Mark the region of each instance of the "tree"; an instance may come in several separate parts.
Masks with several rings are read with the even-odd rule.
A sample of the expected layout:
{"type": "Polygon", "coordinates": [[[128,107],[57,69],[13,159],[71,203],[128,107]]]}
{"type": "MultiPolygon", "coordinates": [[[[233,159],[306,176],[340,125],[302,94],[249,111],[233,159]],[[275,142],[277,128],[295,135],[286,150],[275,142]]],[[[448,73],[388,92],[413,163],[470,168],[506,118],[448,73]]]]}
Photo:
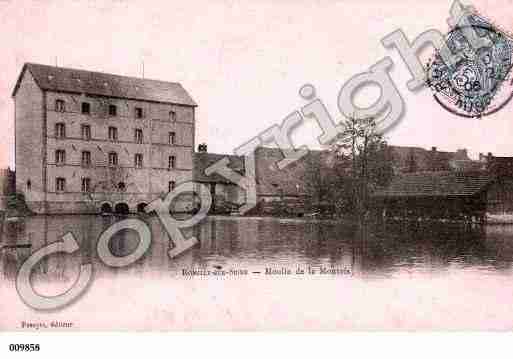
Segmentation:
{"type": "Polygon", "coordinates": [[[390,152],[383,134],[378,131],[374,118],[362,118],[350,117],[344,123],[344,129],[339,135],[332,145],[332,150],[342,162],[346,170],[344,171],[347,178],[348,192],[347,194],[351,200],[355,214],[360,221],[364,221],[370,209],[370,194],[379,187],[387,186],[393,174],[390,152]]]}

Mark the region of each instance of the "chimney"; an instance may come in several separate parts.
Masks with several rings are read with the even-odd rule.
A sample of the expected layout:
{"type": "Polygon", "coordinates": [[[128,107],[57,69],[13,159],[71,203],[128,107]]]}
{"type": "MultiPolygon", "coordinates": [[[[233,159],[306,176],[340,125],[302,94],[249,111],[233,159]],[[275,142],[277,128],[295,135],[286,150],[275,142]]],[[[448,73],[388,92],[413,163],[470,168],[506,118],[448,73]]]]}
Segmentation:
{"type": "Polygon", "coordinates": [[[468,154],[467,149],[458,149],[456,153],[458,161],[459,160],[464,160],[468,159],[468,154]]]}
{"type": "Polygon", "coordinates": [[[198,145],[198,152],[201,153],[207,153],[207,144],[203,143],[202,143],[198,145]]]}
{"type": "Polygon", "coordinates": [[[432,148],[431,146],[431,150],[429,153],[429,170],[432,171],[437,171],[439,166],[438,167],[437,154],[437,147],[433,146],[432,148]]]}
{"type": "Polygon", "coordinates": [[[485,165],[487,170],[494,174],[497,174],[497,170],[498,170],[497,166],[494,166],[493,161],[493,156],[491,152],[488,152],[488,153],[485,159],[486,165],[485,165]]]}

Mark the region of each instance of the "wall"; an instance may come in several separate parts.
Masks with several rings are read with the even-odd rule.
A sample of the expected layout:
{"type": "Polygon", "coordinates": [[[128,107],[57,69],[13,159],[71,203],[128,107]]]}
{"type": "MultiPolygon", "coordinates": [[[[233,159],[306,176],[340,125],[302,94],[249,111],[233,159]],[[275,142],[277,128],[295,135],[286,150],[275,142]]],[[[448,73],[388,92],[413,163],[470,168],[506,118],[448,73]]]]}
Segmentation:
{"type": "Polygon", "coordinates": [[[37,85],[29,71],[26,71],[21,80],[18,90],[14,99],[15,109],[15,154],[16,176],[16,190],[24,194],[28,203],[40,208],[44,197],[44,144],[43,140],[45,127],[44,126],[44,97],[43,93],[37,85]],[[32,188],[30,189],[26,188],[29,180],[32,188]]]}
{"type": "Polygon", "coordinates": [[[513,214],[513,178],[502,177],[497,180],[497,181],[489,186],[486,196],[487,196],[487,213],[494,214],[513,214]]]}
{"type": "MultiPolygon", "coordinates": [[[[22,154],[18,160],[18,152],[22,153],[24,147],[32,147],[32,153],[43,152],[40,139],[38,146],[33,144],[35,138],[42,137],[42,130],[47,132],[47,146],[45,154],[48,160],[46,180],[48,209],[52,213],[77,213],[97,211],[104,202],[115,204],[121,202],[127,202],[131,210],[135,211],[138,203],[146,203],[168,192],[168,183],[173,180],[178,184],[192,179],[192,155],[194,143],[194,107],[186,106],[54,92],[46,92],[46,127],[37,133],[27,120],[27,108],[32,109],[29,116],[43,118],[43,94],[32,79],[31,88],[23,82],[17,94],[18,103],[23,104],[23,111],[17,116],[19,125],[16,134],[17,139],[26,138],[32,139],[17,145],[17,168],[21,169],[18,184],[20,187],[28,177],[26,173],[30,171],[34,188],[34,180],[42,188],[42,176],[36,177],[37,172],[43,172],[42,155],[34,157],[30,160],[22,154]],[[113,169],[108,167],[108,152],[117,152],[119,167],[113,169]],[[93,194],[82,193],[81,184],[83,176],[90,178],[93,194]],[[55,136],[55,127],[57,123],[64,123],[66,128],[66,139],[60,139],[55,136]],[[57,165],[55,161],[55,152],[59,149],[65,150],[66,160],[65,165],[57,165]],[[66,190],[63,194],[56,191],[56,180],[59,176],[66,179],[66,190]],[[81,165],[82,151],[89,151],[91,155],[91,166],[86,168],[81,165]],[[89,125],[91,129],[91,140],[87,141],[81,138],[81,125],[89,125]],[[112,143],[108,138],[108,130],[111,126],[117,128],[118,140],[112,143]],[[143,169],[136,168],[134,164],[135,153],[143,154],[143,169]],[[141,129],[143,133],[143,144],[135,144],[135,129],[141,129]],[[65,101],[65,112],[57,112],[55,106],[56,99],[65,101]],[[168,171],[168,158],[171,154],[176,157],[176,168],[168,171]],[[89,115],[81,113],[81,102],[89,102],[91,110],[89,115]],[[135,107],[142,107],[144,115],[142,119],[135,118],[135,107]],[[109,116],[108,107],[112,104],[117,107],[117,116],[109,116]],[[174,145],[168,144],[169,132],[176,132],[174,145]],[[118,182],[124,182],[127,188],[121,192],[117,187],[118,182]],[[175,122],[170,118],[169,111],[174,111],[176,115],[175,122]]],[[[32,203],[32,209],[37,212],[44,212],[43,203],[32,203]]],[[[39,121],[40,129],[43,121],[39,121]]]]}
{"type": "Polygon", "coordinates": [[[239,186],[235,184],[231,183],[216,183],[215,188],[215,196],[222,199],[224,201],[234,204],[241,205],[245,203],[245,191],[239,186]]]}

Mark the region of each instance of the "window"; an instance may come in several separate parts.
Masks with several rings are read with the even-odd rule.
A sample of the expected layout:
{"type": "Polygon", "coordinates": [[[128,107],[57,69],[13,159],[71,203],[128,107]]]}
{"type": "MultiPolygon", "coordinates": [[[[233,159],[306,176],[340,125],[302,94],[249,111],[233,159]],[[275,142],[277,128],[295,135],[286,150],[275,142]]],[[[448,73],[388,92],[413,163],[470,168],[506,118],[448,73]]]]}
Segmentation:
{"type": "Polygon", "coordinates": [[[91,179],[89,178],[82,178],[82,192],[87,193],[91,191],[91,179]]]}
{"type": "Polygon", "coordinates": [[[135,158],[134,160],[136,169],[137,168],[142,168],[143,166],[143,155],[139,153],[137,154],[135,154],[135,158]]]}
{"type": "Polygon", "coordinates": [[[176,120],[176,112],[174,111],[170,111],[169,114],[170,121],[175,122],[176,120]]]}
{"type": "Polygon", "coordinates": [[[65,178],[59,177],[56,180],[56,192],[65,192],[66,182],[65,178]]]}
{"type": "Polygon", "coordinates": [[[175,156],[169,156],[168,163],[168,169],[176,168],[175,167],[176,163],[176,159],[175,156]]]}
{"type": "Polygon", "coordinates": [[[89,167],[91,164],[91,152],[87,151],[83,151],[82,154],[82,156],[81,163],[83,167],[89,167]]]}
{"type": "Polygon", "coordinates": [[[66,137],[65,128],[65,124],[63,123],[57,123],[55,126],[55,134],[56,138],[64,138],[66,137]]]}
{"type": "Polygon", "coordinates": [[[108,134],[109,140],[113,141],[117,141],[118,137],[117,127],[109,127],[108,130],[108,134]]]}
{"type": "Polygon", "coordinates": [[[65,156],[65,150],[60,149],[55,151],[55,161],[57,165],[63,165],[65,162],[66,161],[65,156]]]}
{"type": "Polygon", "coordinates": [[[143,109],[140,107],[135,107],[135,117],[138,118],[143,118],[143,109]]]}
{"type": "Polygon", "coordinates": [[[110,104],[112,105],[109,105],[109,116],[116,116],[117,114],[117,107],[118,106],[110,104]]]}
{"type": "Polygon", "coordinates": [[[139,144],[142,144],[143,142],[143,133],[142,129],[135,129],[135,142],[139,144]]]}
{"type": "Polygon", "coordinates": [[[60,112],[64,112],[65,110],[65,104],[64,100],[60,99],[57,99],[55,102],[55,111],[60,112]]]}
{"type": "Polygon", "coordinates": [[[91,138],[91,129],[90,125],[81,125],[81,135],[83,140],[89,141],[91,138]]]}
{"type": "Polygon", "coordinates": [[[29,180],[31,179],[27,180],[27,185],[26,183],[27,189],[29,192],[31,189],[31,180],[29,180]]]}
{"type": "Polygon", "coordinates": [[[169,181],[168,186],[168,192],[172,192],[175,189],[176,185],[175,181],[169,181]]]}
{"type": "Polygon", "coordinates": [[[169,135],[168,140],[169,144],[175,144],[176,133],[174,132],[169,132],[169,135]]]}
{"type": "Polygon", "coordinates": [[[86,102],[82,102],[81,106],[81,110],[82,114],[90,114],[90,103],[86,102]]]}
{"type": "Polygon", "coordinates": [[[109,165],[112,166],[117,166],[118,162],[118,158],[117,153],[113,152],[110,152],[108,155],[109,165]]]}
{"type": "Polygon", "coordinates": [[[118,190],[124,192],[126,190],[126,186],[124,182],[119,182],[118,185],[118,190]]]}

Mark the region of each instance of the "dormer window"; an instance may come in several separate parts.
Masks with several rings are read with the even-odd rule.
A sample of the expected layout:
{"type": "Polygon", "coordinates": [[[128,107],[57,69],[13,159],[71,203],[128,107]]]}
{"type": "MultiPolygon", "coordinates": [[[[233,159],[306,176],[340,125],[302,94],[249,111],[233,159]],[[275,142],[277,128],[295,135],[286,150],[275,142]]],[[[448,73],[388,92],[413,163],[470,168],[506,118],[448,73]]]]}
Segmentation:
{"type": "Polygon", "coordinates": [[[81,106],[81,110],[82,114],[86,114],[89,115],[90,113],[90,103],[86,102],[82,102],[81,106]]]}
{"type": "Polygon", "coordinates": [[[140,107],[135,107],[135,118],[139,118],[137,119],[143,118],[143,109],[140,107]]]}
{"type": "Polygon", "coordinates": [[[57,99],[55,102],[55,111],[58,112],[64,112],[65,110],[65,104],[64,100],[60,99],[57,99]]]}
{"type": "Polygon", "coordinates": [[[118,106],[110,104],[112,105],[109,105],[109,116],[117,116],[117,107],[118,106]]]}

